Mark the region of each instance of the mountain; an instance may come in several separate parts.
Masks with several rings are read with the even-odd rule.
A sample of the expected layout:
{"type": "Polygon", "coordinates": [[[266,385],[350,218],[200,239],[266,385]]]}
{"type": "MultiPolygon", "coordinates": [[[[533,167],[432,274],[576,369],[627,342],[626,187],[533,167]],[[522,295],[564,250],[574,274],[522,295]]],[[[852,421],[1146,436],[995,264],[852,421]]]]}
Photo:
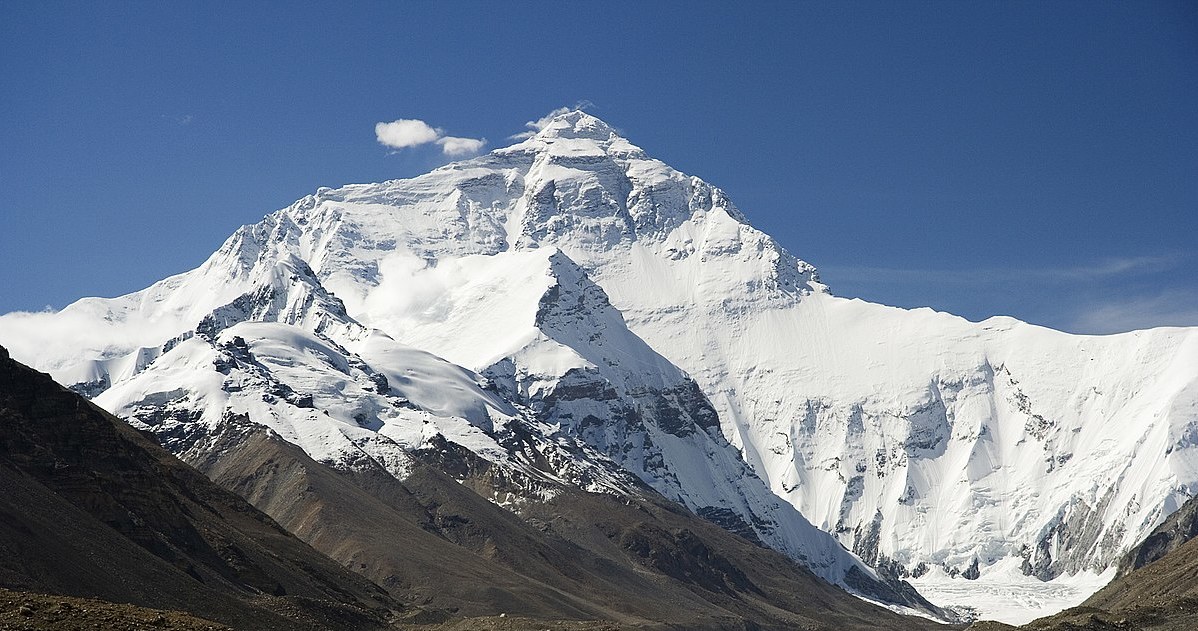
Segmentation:
{"type": "Polygon", "coordinates": [[[24,590],[91,597],[155,608],[182,610],[239,628],[272,629],[382,629],[400,606],[381,589],[311,549],[235,494],[225,491],[127,425],[40,374],[12,360],[0,346],[0,533],[0,585],[24,590]]]}
{"type": "Polygon", "coordinates": [[[244,417],[343,471],[371,459],[402,482],[418,453],[444,438],[489,462],[522,487],[493,499],[521,515],[541,504],[527,481],[545,479],[619,496],[642,483],[705,518],[790,556],[832,582],[888,600],[913,604],[898,579],[908,577],[934,600],[993,613],[1060,607],[1079,602],[1112,574],[1120,557],[1198,489],[1198,330],[1173,328],[1106,336],[1075,336],[1000,317],[977,323],[925,309],[904,310],[834,297],[812,267],[754,228],[721,190],[653,159],[593,116],[569,111],[523,142],[410,179],[321,190],[238,231],[200,267],[121,298],[82,300],[57,313],[0,316],[0,342],[106,408],[135,419],[176,452],[198,458],[224,422],[244,417]]]}
{"type": "MultiPolygon", "coordinates": [[[[693,381],[631,333],[605,295],[570,258],[553,248],[509,252],[477,262],[455,300],[460,309],[440,314],[420,332],[431,338],[409,345],[357,321],[297,250],[295,230],[309,219],[282,217],[267,226],[244,228],[197,270],[163,281],[142,292],[113,300],[84,300],[61,313],[64,318],[103,321],[117,336],[170,335],[166,340],[144,337],[114,348],[103,332],[82,343],[84,360],[65,358],[51,372],[141,429],[155,432],[171,451],[194,463],[231,419],[246,417],[266,426],[319,461],[352,471],[365,461],[379,462],[400,481],[411,469],[411,451],[441,436],[516,474],[568,481],[583,489],[628,494],[631,482],[645,483],[696,512],[788,554],[832,582],[898,604],[926,606],[909,587],[877,577],[873,570],[771,493],[719,431],[716,413],[693,381]],[[480,375],[425,351],[442,354],[446,342],[488,354],[480,375]],[[513,450],[528,441],[537,453],[536,462],[513,450]]],[[[41,352],[44,366],[53,366],[56,359],[41,352]]]]}
{"type": "Polygon", "coordinates": [[[781,555],[706,522],[642,486],[619,498],[544,481],[539,490],[550,494],[523,520],[473,489],[495,490],[497,468],[460,446],[441,445],[414,450],[402,483],[377,460],[359,463],[350,472],[323,465],[265,427],[233,418],[205,436],[214,442],[199,464],[213,479],[252,500],[301,537],[412,604],[405,608],[377,587],[296,540],[272,520],[161,449],[136,430],[38,373],[13,361],[0,346],[0,586],[38,592],[101,598],[89,601],[1,590],[0,627],[27,628],[89,628],[147,623],[155,628],[209,628],[197,615],[242,629],[383,629],[404,621],[417,627],[452,618],[472,629],[478,616],[519,613],[505,628],[573,627],[570,621],[607,621],[639,628],[737,629],[846,628],[932,629],[937,623],[904,617],[845,594],[781,555]],[[390,618],[401,609],[409,612],[397,622],[390,618]]]}
{"type": "Polygon", "coordinates": [[[1192,540],[1198,529],[1194,523],[1198,508],[1198,500],[1192,499],[1127,554],[1120,565],[1120,576],[1086,600],[1081,607],[1037,623],[1042,628],[1083,617],[1089,622],[1095,619],[1111,628],[1126,628],[1172,630],[1194,629],[1198,624],[1198,583],[1194,580],[1198,573],[1198,541],[1192,540]]]}

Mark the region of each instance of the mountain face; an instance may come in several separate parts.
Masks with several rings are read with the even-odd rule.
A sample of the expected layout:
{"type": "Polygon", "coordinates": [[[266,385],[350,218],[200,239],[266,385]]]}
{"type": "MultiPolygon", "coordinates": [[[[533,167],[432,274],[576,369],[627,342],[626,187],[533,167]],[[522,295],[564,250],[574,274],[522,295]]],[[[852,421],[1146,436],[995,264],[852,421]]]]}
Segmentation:
{"type": "Polygon", "coordinates": [[[11,360],[0,346],[0,527],[0,583],[10,588],[99,598],[151,607],[182,610],[243,629],[383,629],[400,605],[380,588],[313,550],[234,494],[222,489],[125,424],[40,374],[11,360]]]}
{"type": "Polygon", "coordinates": [[[230,423],[266,427],[316,460],[349,472],[378,465],[399,482],[411,474],[418,453],[453,444],[482,459],[510,484],[492,500],[526,515],[552,499],[554,483],[621,497],[643,484],[705,518],[798,560],[832,582],[894,602],[905,602],[897,578],[1024,576],[1036,581],[1105,570],[1198,489],[1198,331],[1162,328],[1113,336],[1074,336],[998,317],[977,324],[925,309],[910,311],[833,297],[812,268],[757,230],[719,189],[652,159],[593,116],[573,111],[558,117],[527,141],[408,180],[323,189],[238,231],[200,267],[119,299],[84,299],[57,313],[0,316],[0,339],[26,360],[157,436],[173,452],[200,461],[230,423]]]}

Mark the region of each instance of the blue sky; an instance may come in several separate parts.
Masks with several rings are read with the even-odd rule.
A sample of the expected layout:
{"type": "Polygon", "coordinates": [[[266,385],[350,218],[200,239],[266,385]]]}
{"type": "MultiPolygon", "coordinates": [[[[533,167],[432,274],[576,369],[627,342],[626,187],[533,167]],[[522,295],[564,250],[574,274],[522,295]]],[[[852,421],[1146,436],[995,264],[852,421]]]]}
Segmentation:
{"type": "Polygon", "coordinates": [[[1029,2],[697,3],[691,2],[567,3],[157,3],[3,2],[0,16],[0,311],[59,308],[84,295],[120,295],[197,265],[235,229],[319,187],[412,176],[449,160],[435,143],[394,152],[376,142],[374,124],[402,118],[423,120],[452,136],[487,139],[491,149],[549,110],[581,101],[650,154],[725,189],[755,224],[819,269],[835,293],[903,306],[930,306],[976,319],[1000,313],[1071,331],[1104,332],[1164,324],[1198,324],[1198,2],[1029,2]]]}

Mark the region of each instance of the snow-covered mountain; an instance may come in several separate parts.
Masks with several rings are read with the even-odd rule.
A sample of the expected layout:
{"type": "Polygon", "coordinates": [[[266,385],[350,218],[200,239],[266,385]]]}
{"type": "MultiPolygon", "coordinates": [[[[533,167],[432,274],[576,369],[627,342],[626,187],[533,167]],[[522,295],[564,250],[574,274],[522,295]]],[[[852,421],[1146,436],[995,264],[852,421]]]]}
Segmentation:
{"type": "Polygon", "coordinates": [[[697,513],[800,559],[828,579],[866,591],[872,571],[838,546],[836,540],[888,575],[916,578],[935,593],[974,592],[1004,582],[1056,580],[1081,572],[1101,574],[1198,488],[1198,329],[1159,329],[1102,337],[1069,335],[1000,317],[977,323],[925,309],[909,311],[832,296],[813,270],[754,227],[719,189],[655,161],[593,116],[570,111],[524,142],[408,180],[323,189],[238,231],[200,267],[119,299],[84,299],[57,313],[0,316],[0,340],[17,358],[48,372],[116,412],[132,416],[184,449],[202,442],[202,428],[237,414],[269,427],[319,459],[349,467],[355,457],[376,458],[402,477],[406,452],[439,434],[532,479],[545,475],[596,490],[630,493],[638,479],[697,513]],[[549,464],[515,448],[519,435],[556,454],[549,464]]]}

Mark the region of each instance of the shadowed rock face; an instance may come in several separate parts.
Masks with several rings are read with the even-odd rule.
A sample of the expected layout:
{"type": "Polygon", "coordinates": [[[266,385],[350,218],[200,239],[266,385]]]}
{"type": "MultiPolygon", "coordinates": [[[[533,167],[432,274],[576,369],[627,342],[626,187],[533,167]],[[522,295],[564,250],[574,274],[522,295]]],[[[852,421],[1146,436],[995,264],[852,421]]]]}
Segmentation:
{"type": "Polygon", "coordinates": [[[183,610],[242,628],[269,629],[316,628],[380,628],[398,604],[372,583],[354,575],[301,542],[242,499],[222,489],[120,421],[45,376],[15,362],[0,347],[0,584],[13,588],[94,597],[152,607],[183,610]]]}
{"type": "Polygon", "coordinates": [[[1171,515],[1159,526],[1138,546],[1129,551],[1119,563],[1118,576],[1125,576],[1167,555],[1198,535],[1198,500],[1192,499],[1171,515]]]}

